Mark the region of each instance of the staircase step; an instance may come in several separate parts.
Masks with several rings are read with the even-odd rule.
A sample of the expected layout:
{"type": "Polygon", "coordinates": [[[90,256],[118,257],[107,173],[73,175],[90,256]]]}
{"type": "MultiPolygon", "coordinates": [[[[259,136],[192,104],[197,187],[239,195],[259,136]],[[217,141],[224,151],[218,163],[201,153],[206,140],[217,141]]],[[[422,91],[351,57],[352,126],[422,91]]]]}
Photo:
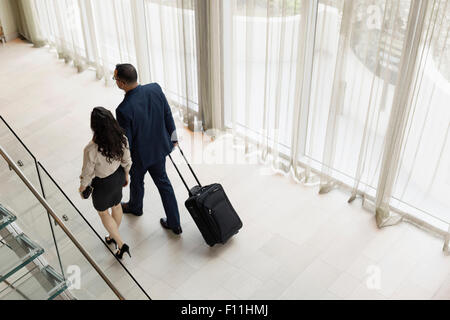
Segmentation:
{"type": "Polygon", "coordinates": [[[44,252],[42,248],[23,234],[15,235],[11,233],[5,237],[0,238],[0,283],[16,272],[27,265],[44,252]]]}
{"type": "Polygon", "coordinates": [[[65,291],[68,287],[68,282],[50,266],[48,264],[45,268],[40,268],[37,266],[31,271],[11,284],[6,288],[0,292],[0,300],[52,300],[65,291]]]}
{"type": "Polygon", "coordinates": [[[10,211],[0,204],[0,230],[16,220],[16,216],[10,212],[10,211]]]}

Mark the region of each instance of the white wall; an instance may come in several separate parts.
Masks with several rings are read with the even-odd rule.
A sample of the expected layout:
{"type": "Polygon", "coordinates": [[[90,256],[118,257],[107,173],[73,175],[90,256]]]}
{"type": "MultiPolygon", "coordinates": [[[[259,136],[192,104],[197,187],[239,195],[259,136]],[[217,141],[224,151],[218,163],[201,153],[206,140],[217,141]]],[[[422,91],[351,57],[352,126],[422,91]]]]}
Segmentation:
{"type": "Polygon", "coordinates": [[[16,5],[14,2],[16,0],[0,0],[0,20],[3,27],[4,31],[7,41],[13,40],[18,37],[18,30],[17,23],[15,15],[16,5]]]}

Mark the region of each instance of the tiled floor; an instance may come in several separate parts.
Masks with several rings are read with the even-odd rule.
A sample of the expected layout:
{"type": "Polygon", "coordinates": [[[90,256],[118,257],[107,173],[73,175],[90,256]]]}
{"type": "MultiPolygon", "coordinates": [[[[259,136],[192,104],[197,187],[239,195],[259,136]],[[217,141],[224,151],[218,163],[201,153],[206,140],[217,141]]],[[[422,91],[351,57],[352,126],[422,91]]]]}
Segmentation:
{"type": "MultiPolygon", "coordinates": [[[[243,230],[228,243],[208,248],[182,204],[187,194],[172,165],[168,163],[168,173],[173,183],[181,212],[183,233],[180,238],[173,236],[160,228],[158,221],[163,214],[163,209],[156,189],[148,176],[146,181],[145,214],[140,218],[125,216],[121,229],[122,234],[131,247],[132,259],[126,257],[124,263],[153,299],[432,299],[450,299],[450,258],[442,253],[442,241],[408,224],[378,230],[372,214],[362,209],[359,201],[347,204],[348,195],[338,190],[319,196],[316,188],[297,184],[289,178],[276,174],[269,174],[258,165],[252,164],[218,165],[193,165],[204,183],[221,182],[244,222],[243,230]]],[[[122,99],[123,93],[115,87],[107,87],[90,71],[79,74],[71,67],[56,59],[55,54],[44,48],[36,49],[20,41],[13,41],[0,49],[0,114],[7,120],[101,235],[105,233],[91,203],[80,199],[77,193],[83,146],[90,140],[89,113],[93,106],[101,105],[113,110],[122,99]]],[[[183,143],[187,144],[193,137],[188,131],[182,131],[183,143]]],[[[95,247],[91,253],[94,257],[101,254],[104,247],[95,247]]],[[[126,189],[123,197],[129,197],[126,189]]]]}

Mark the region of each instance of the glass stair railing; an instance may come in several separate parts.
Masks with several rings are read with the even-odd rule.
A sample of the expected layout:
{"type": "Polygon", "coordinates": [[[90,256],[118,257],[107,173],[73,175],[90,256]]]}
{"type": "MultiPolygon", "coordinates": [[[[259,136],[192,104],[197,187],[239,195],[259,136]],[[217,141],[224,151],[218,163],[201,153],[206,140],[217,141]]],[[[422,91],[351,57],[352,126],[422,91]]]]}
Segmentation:
{"type": "Polygon", "coordinates": [[[38,265],[29,272],[12,283],[0,292],[0,300],[51,300],[55,298],[65,291],[68,287],[68,284],[61,275],[58,274],[51,266],[47,265],[41,269],[38,265]]]}
{"type": "Polygon", "coordinates": [[[89,221],[90,215],[86,218],[29,150],[0,115],[0,300],[69,299],[96,300],[151,299],[121,261],[116,258],[113,252],[89,221]]]}
{"type": "Polygon", "coordinates": [[[42,248],[23,234],[15,235],[10,232],[7,236],[3,236],[2,233],[6,233],[4,228],[0,233],[0,282],[5,280],[16,272],[25,267],[44,252],[42,248]]]}
{"type": "Polygon", "coordinates": [[[0,289],[0,299],[9,300],[50,300],[56,298],[68,288],[68,282],[49,265],[42,257],[45,251],[44,249],[25,235],[16,224],[16,216],[9,210],[0,204],[0,213],[1,221],[4,221],[0,230],[0,283],[4,283],[0,289]]]}
{"type": "Polygon", "coordinates": [[[25,235],[16,224],[17,217],[8,209],[4,206],[0,204],[0,283],[4,283],[0,290],[0,300],[50,300],[57,297],[68,288],[68,284],[64,278],[59,274],[49,265],[43,265],[41,260],[36,260],[44,254],[45,250],[40,246],[25,235]]]}
{"type": "Polygon", "coordinates": [[[13,222],[17,219],[15,215],[14,215],[8,210],[0,204],[0,230],[2,229],[13,222]]]}
{"type": "Polygon", "coordinates": [[[7,187],[13,190],[22,197],[20,201],[14,201],[14,197],[4,197],[4,193],[0,192],[0,203],[5,201],[9,204],[0,204],[0,217],[2,224],[0,231],[0,299],[21,300],[71,299],[93,299],[97,298],[92,292],[99,289],[105,299],[123,299],[120,293],[105,276],[96,264],[56,216],[53,210],[26,178],[23,173],[4,151],[0,144],[0,153],[8,163],[0,163],[0,173],[7,183],[7,187]],[[74,267],[79,270],[80,276],[90,275],[91,288],[79,288],[75,296],[71,291],[71,282],[67,281],[63,273],[74,267]],[[10,206],[17,206],[21,211],[12,210],[10,206]],[[65,257],[66,263],[61,260],[61,256],[65,257]],[[59,267],[57,272],[52,266],[59,267]],[[8,171],[8,165],[12,170],[8,171]],[[23,213],[26,207],[27,213],[23,213]]]}

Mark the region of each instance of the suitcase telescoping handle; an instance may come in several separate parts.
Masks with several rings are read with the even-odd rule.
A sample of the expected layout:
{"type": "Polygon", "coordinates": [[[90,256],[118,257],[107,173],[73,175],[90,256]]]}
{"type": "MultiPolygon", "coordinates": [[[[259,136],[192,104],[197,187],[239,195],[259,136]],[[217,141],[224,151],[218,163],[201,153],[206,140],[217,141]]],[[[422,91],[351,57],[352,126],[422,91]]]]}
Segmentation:
{"type": "MultiPolygon", "coordinates": [[[[179,145],[178,144],[178,148],[182,156],[186,162],[190,170],[198,184],[199,187],[203,187],[202,186],[200,182],[190,164],[179,145]]],[[[175,168],[183,183],[188,191],[190,196],[192,196],[191,192],[185,180],[174,161],[173,160],[170,154],[169,153],[169,157],[175,168]]]]}

